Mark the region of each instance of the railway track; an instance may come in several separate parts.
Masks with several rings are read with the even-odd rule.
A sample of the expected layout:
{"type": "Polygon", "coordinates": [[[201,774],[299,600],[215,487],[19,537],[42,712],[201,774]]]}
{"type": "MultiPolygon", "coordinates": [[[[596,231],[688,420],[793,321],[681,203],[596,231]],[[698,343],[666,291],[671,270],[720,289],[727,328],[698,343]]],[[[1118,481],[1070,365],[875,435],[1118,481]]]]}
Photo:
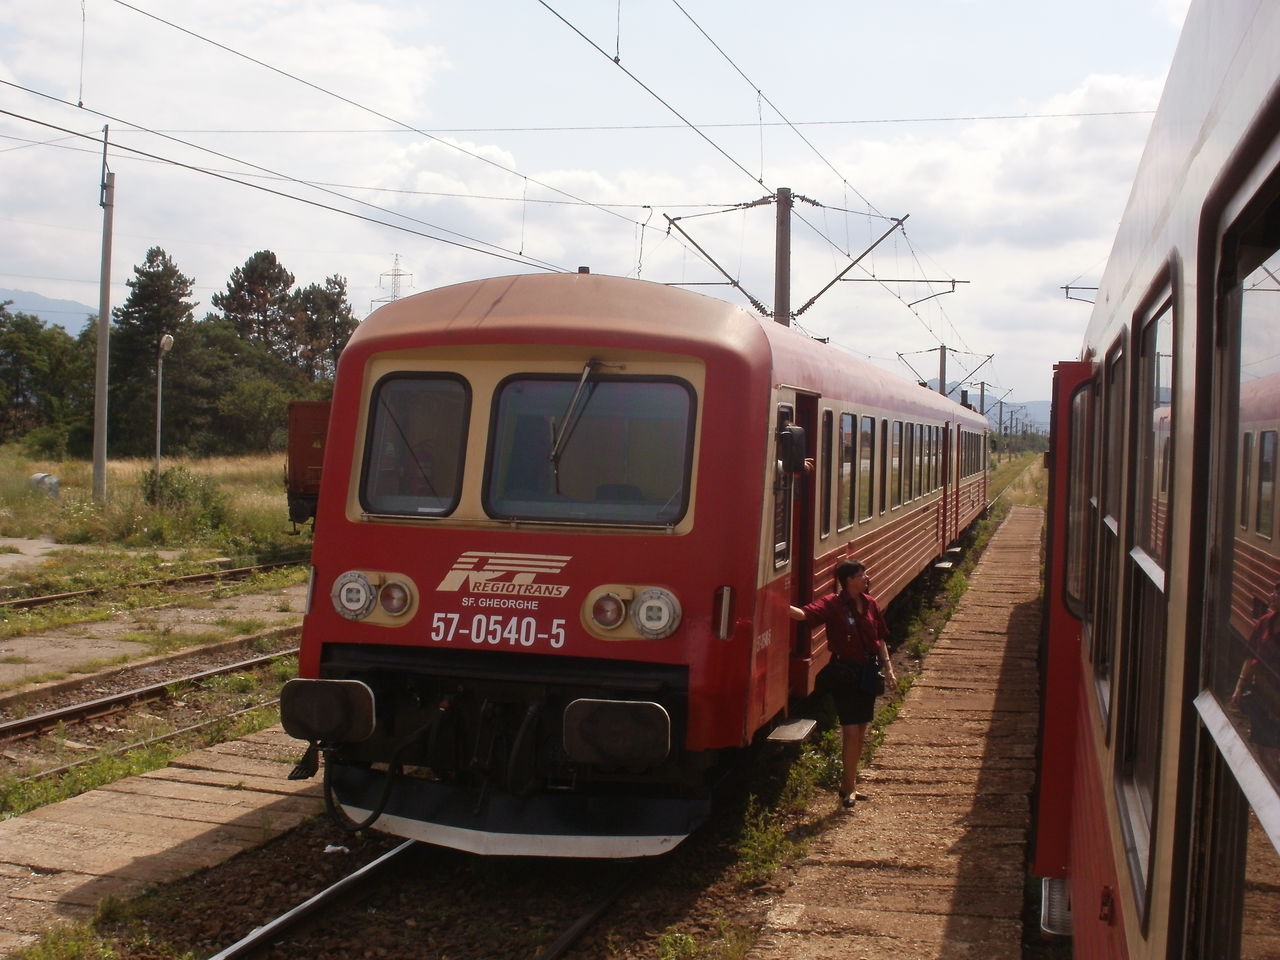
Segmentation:
{"type": "Polygon", "coordinates": [[[236,568],[215,570],[201,573],[146,580],[131,584],[100,587],[29,597],[19,597],[0,601],[0,611],[29,609],[76,600],[87,600],[115,592],[146,589],[161,589],[183,585],[228,580],[245,579],[255,574],[285,567],[300,565],[302,561],[279,561],[236,568]]]}
{"type": "Polygon", "coordinates": [[[296,645],[247,659],[240,656],[211,668],[166,676],[163,680],[87,700],[73,698],[52,709],[0,722],[0,771],[11,788],[59,777],[103,760],[157,747],[175,741],[191,741],[212,727],[233,725],[244,716],[278,705],[278,683],[268,681],[266,694],[240,691],[238,709],[227,709],[216,695],[200,692],[220,678],[228,678],[270,670],[278,661],[296,654],[296,645]],[[97,741],[91,744],[68,739],[68,728],[87,727],[86,734],[75,733],[79,740],[97,741]],[[81,759],[67,761],[67,751],[84,750],[81,759]],[[214,705],[186,702],[211,697],[214,705]],[[167,706],[157,711],[152,705],[159,702],[167,706]]]}
{"type": "MultiPolygon", "coordinates": [[[[313,895],[300,904],[263,923],[231,945],[211,956],[209,960],[229,960],[260,955],[288,938],[304,936],[307,922],[321,918],[327,923],[342,926],[340,920],[335,924],[335,915],[344,910],[356,910],[376,899],[381,888],[394,886],[400,878],[388,875],[408,861],[411,851],[430,851],[415,841],[406,840],[313,895]]],[[[561,932],[535,955],[535,960],[560,960],[592,926],[603,918],[622,895],[632,887],[641,871],[637,863],[618,864],[609,881],[600,885],[599,895],[591,900],[585,908],[564,911],[573,918],[561,924],[561,932]]],[[[554,874],[556,865],[543,862],[541,868],[554,874]]],[[[329,943],[330,950],[338,945],[329,943]]]]}
{"type": "Polygon", "coordinates": [[[297,655],[297,646],[286,650],[243,660],[84,702],[74,703],[26,717],[0,722],[0,744],[35,736],[65,725],[79,723],[108,716],[133,706],[170,697],[175,685],[200,684],[215,677],[264,668],[286,656],[297,655]]]}

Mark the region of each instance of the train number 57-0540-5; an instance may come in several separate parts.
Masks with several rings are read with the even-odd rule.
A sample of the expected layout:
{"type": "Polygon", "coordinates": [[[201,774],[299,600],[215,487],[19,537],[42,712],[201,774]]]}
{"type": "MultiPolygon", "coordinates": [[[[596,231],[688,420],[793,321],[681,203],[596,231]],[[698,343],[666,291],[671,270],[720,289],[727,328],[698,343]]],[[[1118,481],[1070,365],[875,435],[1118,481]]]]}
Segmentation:
{"type": "Polygon", "coordinates": [[[563,647],[565,640],[565,620],[561,618],[551,619],[549,628],[545,627],[534,617],[511,617],[489,614],[477,614],[466,620],[458,613],[435,613],[432,618],[430,638],[435,643],[452,643],[455,639],[468,640],[477,645],[533,647],[537,644],[547,644],[556,649],[563,647]]]}

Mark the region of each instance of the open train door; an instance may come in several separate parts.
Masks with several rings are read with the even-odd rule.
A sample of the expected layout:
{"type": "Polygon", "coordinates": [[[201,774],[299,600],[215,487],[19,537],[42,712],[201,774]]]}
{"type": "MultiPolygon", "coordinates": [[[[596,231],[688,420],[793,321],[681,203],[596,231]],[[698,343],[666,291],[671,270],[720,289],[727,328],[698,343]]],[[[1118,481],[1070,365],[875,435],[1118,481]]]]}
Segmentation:
{"type": "Polygon", "coordinates": [[[1081,594],[1073,587],[1074,579],[1084,574],[1084,564],[1071,559],[1088,557],[1086,509],[1091,492],[1092,465],[1089,461],[1093,364],[1084,360],[1056,364],[1054,372],[1049,447],[1046,457],[1048,472],[1048,503],[1045,578],[1045,614],[1040,653],[1041,685],[1041,727],[1038,740],[1038,775],[1033,804],[1033,875],[1060,880],[1067,876],[1075,762],[1077,704],[1081,679],[1082,611],[1072,598],[1081,594]]]}

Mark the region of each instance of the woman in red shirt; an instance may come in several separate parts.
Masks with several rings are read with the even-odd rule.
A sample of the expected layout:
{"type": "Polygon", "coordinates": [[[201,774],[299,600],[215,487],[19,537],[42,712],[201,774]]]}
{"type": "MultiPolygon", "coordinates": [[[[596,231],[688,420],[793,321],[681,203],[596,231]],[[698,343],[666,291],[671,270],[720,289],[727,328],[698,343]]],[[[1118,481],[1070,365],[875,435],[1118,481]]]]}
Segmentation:
{"type": "Polygon", "coordinates": [[[842,755],[841,802],[844,809],[852,809],[857,800],[869,800],[868,796],[857,791],[858,768],[868,726],[874,715],[876,693],[865,689],[859,682],[860,674],[872,665],[884,670],[889,689],[897,688],[897,680],[886,644],[888,629],[878,603],[868,592],[871,581],[864,564],[846,560],[837,565],[835,575],[840,590],[815,600],[803,607],[790,606],[790,615],[793,620],[806,622],[810,627],[826,625],[831,661],[818,677],[818,690],[832,694],[842,728],[842,755]]]}

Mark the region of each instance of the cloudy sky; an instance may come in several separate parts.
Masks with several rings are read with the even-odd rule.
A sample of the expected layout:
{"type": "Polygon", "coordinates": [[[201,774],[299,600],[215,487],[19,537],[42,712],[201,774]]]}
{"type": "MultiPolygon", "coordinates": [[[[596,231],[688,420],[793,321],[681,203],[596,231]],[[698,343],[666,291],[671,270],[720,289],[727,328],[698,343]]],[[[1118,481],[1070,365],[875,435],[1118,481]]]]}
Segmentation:
{"type": "Polygon", "coordinates": [[[793,309],[799,309],[885,232],[890,236],[796,319],[802,330],[905,375],[937,376],[939,345],[949,350],[948,378],[987,382],[986,394],[1015,402],[1047,399],[1053,361],[1074,357],[1090,306],[1066,298],[1063,285],[1092,286],[1101,274],[1185,12],[1185,0],[915,0],[788,0],[129,0],[5,0],[0,10],[0,286],[96,305],[101,244],[102,127],[109,127],[108,167],[116,176],[112,304],[123,302],[133,267],[157,244],[194,280],[199,316],[252,252],[271,249],[302,285],[344,275],[358,316],[389,296],[485,276],[577,268],[662,282],[712,284],[726,273],[740,285],[694,288],[749,307],[747,295],[772,307],[775,217],[772,205],[746,206],[786,186],[800,196],[793,221],[793,309]]]}

